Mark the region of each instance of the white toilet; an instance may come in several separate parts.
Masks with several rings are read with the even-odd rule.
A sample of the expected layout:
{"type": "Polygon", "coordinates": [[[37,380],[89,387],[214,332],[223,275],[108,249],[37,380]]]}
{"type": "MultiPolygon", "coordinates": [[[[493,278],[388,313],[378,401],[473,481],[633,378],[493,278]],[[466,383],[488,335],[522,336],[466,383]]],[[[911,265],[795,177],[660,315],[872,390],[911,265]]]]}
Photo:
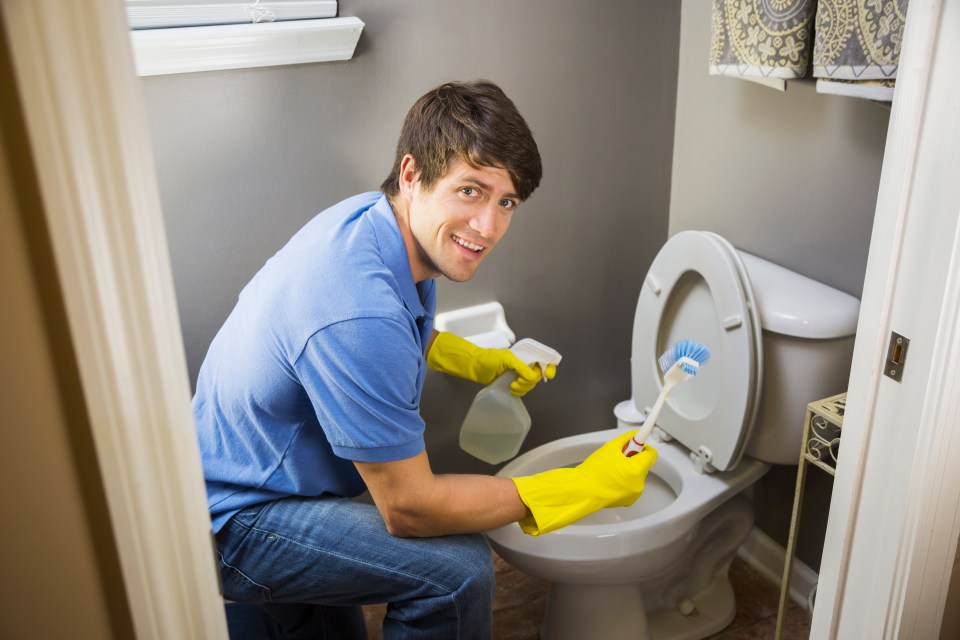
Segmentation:
{"type": "MultiPolygon", "coordinates": [[[[734,555],[753,527],[753,508],[740,494],[766,473],[770,464],[798,464],[806,403],[842,392],[847,386],[859,305],[856,298],[734,248],[723,238],[710,232],[686,231],[674,235],[657,255],[645,279],[636,309],[631,356],[631,398],[615,407],[618,428],[638,426],[660,392],[662,381],[656,358],[681,338],[693,339],[710,347],[711,361],[670,394],[651,441],[660,453],[641,498],[630,508],[605,509],[559,531],[536,537],[526,536],[515,523],[487,533],[492,546],[504,560],[528,574],[551,581],[541,638],[548,640],[667,638],[674,640],[703,638],[726,627],[735,615],[735,602],[727,572],[734,555]]],[[[616,428],[560,439],[527,452],[504,467],[499,476],[519,476],[577,463],[618,433],[616,428]]]]}

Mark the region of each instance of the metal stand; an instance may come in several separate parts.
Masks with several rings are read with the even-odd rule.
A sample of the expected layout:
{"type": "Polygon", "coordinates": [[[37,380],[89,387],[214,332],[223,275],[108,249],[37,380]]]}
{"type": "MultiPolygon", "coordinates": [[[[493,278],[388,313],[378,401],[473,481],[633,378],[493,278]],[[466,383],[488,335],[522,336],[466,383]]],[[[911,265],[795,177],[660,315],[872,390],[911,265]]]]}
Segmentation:
{"type": "Polygon", "coordinates": [[[810,403],[806,414],[800,455],[790,531],[781,586],[775,640],[781,640],[786,616],[787,603],[789,599],[790,583],[806,475],[807,465],[811,464],[834,476],[839,450],[846,399],[846,392],[838,395],[810,403]]]}

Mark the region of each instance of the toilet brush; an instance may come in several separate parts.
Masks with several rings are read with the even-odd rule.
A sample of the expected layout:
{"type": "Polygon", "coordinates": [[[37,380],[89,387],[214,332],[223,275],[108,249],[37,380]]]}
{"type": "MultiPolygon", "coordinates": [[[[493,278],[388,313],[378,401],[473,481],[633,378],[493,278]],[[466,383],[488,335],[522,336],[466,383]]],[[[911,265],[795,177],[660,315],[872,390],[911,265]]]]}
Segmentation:
{"type": "Polygon", "coordinates": [[[627,442],[623,449],[624,456],[630,457],[643,450],[644,443],[650,434],[668,395],[677,385],[698,373],[699,367],[707,363],[710,357],[710,351],[706,346],[693,340],[680,340],[658,358],[659,367],[664,373],[663,388],[654,405],[648,414],[642,426],[632,439],[627,442]]]}

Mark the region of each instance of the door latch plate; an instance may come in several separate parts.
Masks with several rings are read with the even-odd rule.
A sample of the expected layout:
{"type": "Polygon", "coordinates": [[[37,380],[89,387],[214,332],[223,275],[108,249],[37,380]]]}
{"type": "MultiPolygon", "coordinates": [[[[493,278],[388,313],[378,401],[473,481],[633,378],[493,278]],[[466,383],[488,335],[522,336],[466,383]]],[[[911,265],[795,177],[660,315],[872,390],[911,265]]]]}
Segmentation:
{"type": "Polygon", "coordinates": [[[897,382],[901,382],[902,378],[904,365],[910,340],[907,338],[895,332],[891,332],[891,335],[888,347],[886,364],[884,374],[897,382]]]}

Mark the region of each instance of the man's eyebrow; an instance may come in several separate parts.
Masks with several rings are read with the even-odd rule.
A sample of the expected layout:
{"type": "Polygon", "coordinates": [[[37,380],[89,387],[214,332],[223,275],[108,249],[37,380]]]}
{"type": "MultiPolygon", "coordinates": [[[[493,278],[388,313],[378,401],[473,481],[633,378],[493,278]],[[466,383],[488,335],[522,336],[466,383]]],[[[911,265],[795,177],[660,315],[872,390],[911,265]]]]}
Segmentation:
{"type": "MultiPolygon", "coordinates": [[[[472,176],[468,176],[463,179],[466,182],[470,182],[474,184],[480,188],[489,191],[493,189],[486,183],[472,176]]],[[[518,194],[510,192],[505,194],[504,193],[504,197],[521,200],[518,194]]]]}

